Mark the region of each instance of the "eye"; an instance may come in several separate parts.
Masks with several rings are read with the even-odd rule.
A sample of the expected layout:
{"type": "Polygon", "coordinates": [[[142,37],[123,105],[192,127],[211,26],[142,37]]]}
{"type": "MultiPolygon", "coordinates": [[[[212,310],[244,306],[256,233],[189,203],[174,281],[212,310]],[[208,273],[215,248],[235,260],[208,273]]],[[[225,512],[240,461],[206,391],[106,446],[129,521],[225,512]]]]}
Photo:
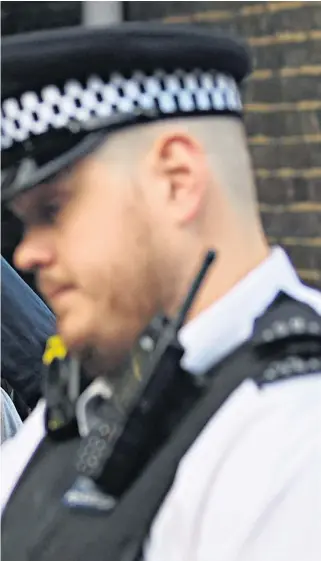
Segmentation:
{"type": "Polygon", "coordinates": [[[40,186],[35,188],[34,192],[27,193],[19,200],[14,202],[12,209],[14,213],[26,227],[54,225],[61,218],[62,214],[68,205],[72,198],[72,190],[53,184],[49,185],[44,188],[40,186]]]}
{"type": "Polygon", "coordinates": [[[54,224],[57,220],[61,211],[62,207],[61,201],[57,200],[48,201],[43,203],[38,209],[37,215],[37,222],[44,224],[54,224]]]}

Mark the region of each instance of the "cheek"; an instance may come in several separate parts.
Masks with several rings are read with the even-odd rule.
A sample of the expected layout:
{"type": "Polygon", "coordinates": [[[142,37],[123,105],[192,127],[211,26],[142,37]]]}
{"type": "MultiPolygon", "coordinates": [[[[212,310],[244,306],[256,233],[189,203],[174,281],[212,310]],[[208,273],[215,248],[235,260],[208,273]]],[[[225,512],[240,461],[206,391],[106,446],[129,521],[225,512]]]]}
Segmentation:
{"type": "Polygon", "coordinates": [[[107,258],[110,248],[109,243],[110,235],[110,231],[113,227],[113,215],[105,210],[101,205],[94,209],[89,206],[83,210],[79,209],[67,218],[59,231],[60,243],[60,253],[63,263],[69,272],[73,277],[78,286],[86,286],[90,278],[95,279],[99,271],[103,266],[107,258]]]}
{"type": "MultiPolygon", "coordinates": [[[[135,227],[131,223],[132,217],[130,212],[126,210],[122,204],[116,200],[109,203],[90,201],[82,209],[78,209],[61,230],[61,251],[63,255],[63,260],[78,287],[89,296],[101,301],[106,293],[110,293],[130,270],[131,266],[131,258],[135,237],[135,227]]],[[[144,239],[139,242],[144,244],[144,239]]]]}

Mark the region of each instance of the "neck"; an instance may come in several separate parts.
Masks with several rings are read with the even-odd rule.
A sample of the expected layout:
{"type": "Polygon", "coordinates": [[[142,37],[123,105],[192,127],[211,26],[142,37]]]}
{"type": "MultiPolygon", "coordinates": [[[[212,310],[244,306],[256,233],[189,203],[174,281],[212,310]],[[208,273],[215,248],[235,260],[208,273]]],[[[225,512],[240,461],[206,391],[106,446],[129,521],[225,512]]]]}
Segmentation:
{"type": "Polygon", "coordinates": [[[270,255],[270,249],[263,236],[254,246],[253,239],[250,245],[233,244],[229,247],[217,251],[217,256],[213,265],[209,270],[204,282],[201,287],[189,314],[188,321],[194,318],[211,305],[223,297],[240,281],[263,262],[270,255]]]}

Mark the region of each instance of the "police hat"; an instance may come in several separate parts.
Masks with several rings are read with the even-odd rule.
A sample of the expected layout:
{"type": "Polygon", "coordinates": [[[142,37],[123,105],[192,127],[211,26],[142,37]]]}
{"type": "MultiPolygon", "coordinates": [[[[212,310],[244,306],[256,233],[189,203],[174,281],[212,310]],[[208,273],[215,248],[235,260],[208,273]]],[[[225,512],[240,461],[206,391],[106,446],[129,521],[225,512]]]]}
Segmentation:
{"type": "Polygon", "coordinates": [[[1,100],[2,116],[1,143],[3,178],[2,185],[2,200],[11,199],[14,195],[51,179],[58,173],[95,149],[112,131],[135,124],[174,117],[215,114],[240,116],[242,112],[239,85],[250,70],[250,57],[243,43],[207,28],[148,23],[144,24],[125,24],[109,28],[75,28],[20,35],[2,39],[2,87],[1,100]]]}

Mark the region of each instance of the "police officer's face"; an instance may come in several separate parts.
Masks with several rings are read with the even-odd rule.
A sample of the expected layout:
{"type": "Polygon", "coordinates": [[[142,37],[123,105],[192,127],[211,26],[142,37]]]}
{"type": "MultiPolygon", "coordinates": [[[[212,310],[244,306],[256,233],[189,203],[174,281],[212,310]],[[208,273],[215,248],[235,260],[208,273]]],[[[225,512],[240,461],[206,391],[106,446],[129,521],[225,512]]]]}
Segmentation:
{"type": "Polygon", "coordinates": [[[77,165],[70,174],[51,184],[40,186],[18,197],[14,203],[14,210],[25,222],[25,236],[15,254],[16,267],[25,270],[34,270],[39,288],[57,316],[58,329],[71,350],[81,350],[88,347],[104,349],[110,360],[129,348],[139,333],[159,310],[167,312],[174,310],[181,301],[190,280],[183,270],[193,265],[193,242],[190,233],[185,231],[199,204],[198,186],[202,183],[194,174],[190,149],[173,134],[172,140],[155,143],[156,149],[143,157],[130,172],[124,158],[124,164],[113,156],[106,161],[94,155],[77,165]]]}
{"type": "Polygon", "coordinates": [[[78,350],[91,345],[106,347],[116,354],[131,343],[133,338],[157,310],[157,278],[151,253],[151,232],[142,201],[118,166],[108,169],[104,163],[95,158],[90,158],[81,164],[69,175],[50,185],[42,185],[19,197],[14,204],[14,209],[25,223],[25,236],[15,254],[16,267],[25,270],[34,270],[39,288],[56,315],[58,328],[70,349],[78,350]]]}

